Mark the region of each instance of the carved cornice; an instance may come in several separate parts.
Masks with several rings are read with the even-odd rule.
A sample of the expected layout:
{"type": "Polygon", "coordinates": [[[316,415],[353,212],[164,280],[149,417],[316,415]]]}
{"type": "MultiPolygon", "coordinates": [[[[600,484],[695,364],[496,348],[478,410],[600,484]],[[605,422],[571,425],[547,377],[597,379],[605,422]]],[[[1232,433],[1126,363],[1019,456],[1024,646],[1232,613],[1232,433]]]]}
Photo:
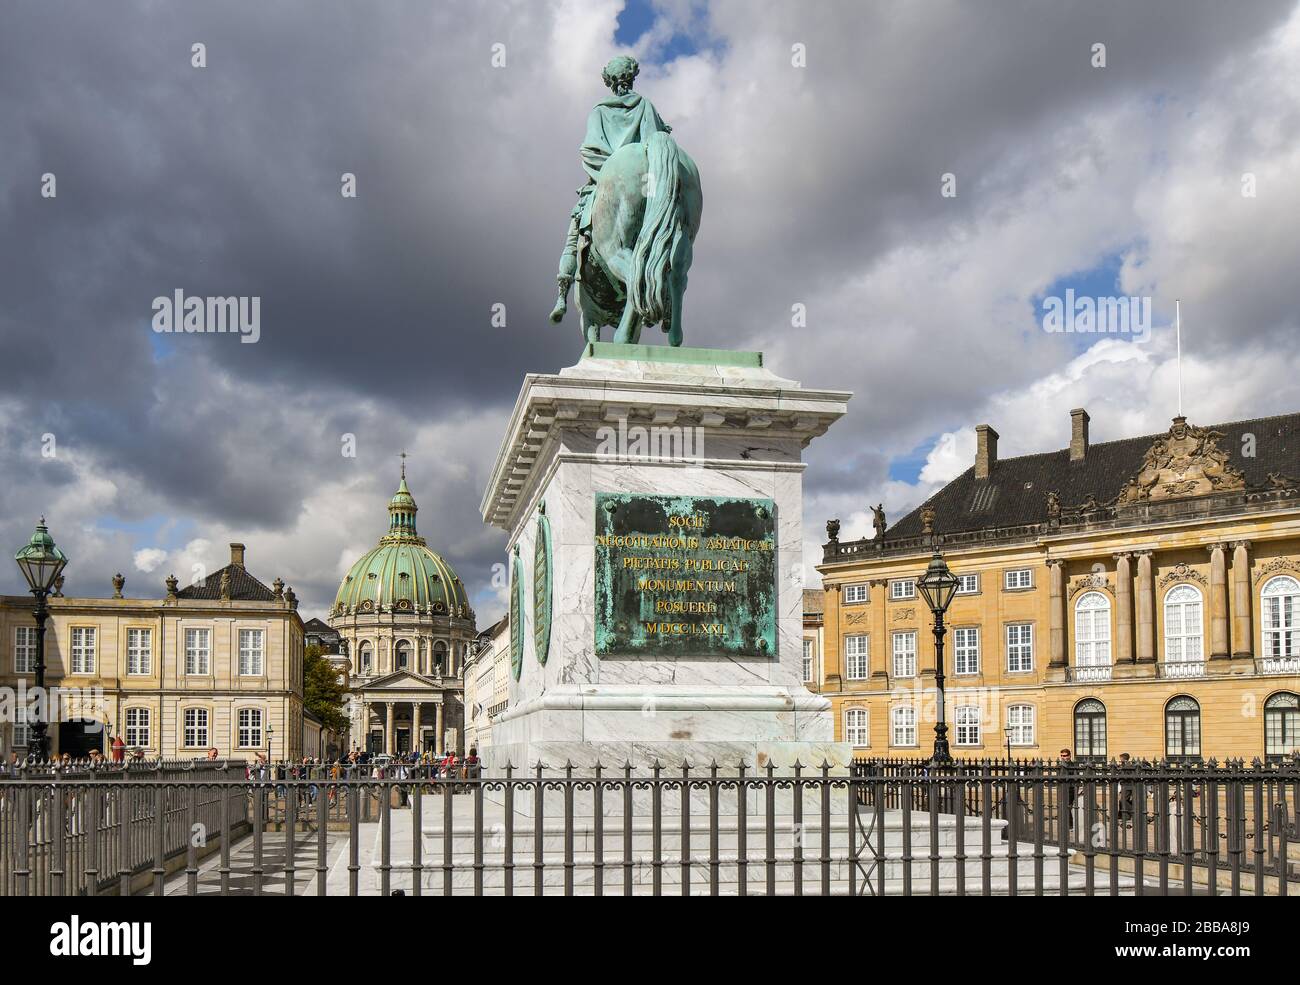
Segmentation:
{"type": "Polygon", "coordinates": [[[1204,575],[1184,563],[1180,562],[1160,579],[1159,584],[1160,589],[1166,589],[1179,582],[1195,582],[1203,587],[1208,587],[1208,582],[1204,575]]]}

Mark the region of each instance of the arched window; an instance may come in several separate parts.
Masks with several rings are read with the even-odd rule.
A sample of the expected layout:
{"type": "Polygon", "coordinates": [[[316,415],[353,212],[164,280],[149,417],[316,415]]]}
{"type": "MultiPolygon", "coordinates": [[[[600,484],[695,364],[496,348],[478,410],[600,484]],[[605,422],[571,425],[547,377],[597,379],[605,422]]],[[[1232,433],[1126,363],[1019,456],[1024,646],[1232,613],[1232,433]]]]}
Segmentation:
{"type": "Polygon", "coordinates": [[[1277,576],[1267,581],[1261,593],[1262,613],[1261,657],[1266,661],[1264,672],[1299,672],[1300,666],[1300,582],[1289,576],[1277,576]]]}
{"type": "Polygon", "coordinates": [[[845,741],[856,747],[865,747],[869,745],[868,719],[868,711],[863,708],[850,708],[845,710],[844,728],[845,736],[845,741]]]}
{"type": "Polygon", "coordinates": [[[1165,754],[1167,759],[1180,762],[1201,759],[1200,710],[1198,702],[1190,696],[1181,695],[1173,698],[1165,705],[1165,754]]]}
{"type": "Polygon", "coordinates": [[[1083,594],[1075,604],[1075,678],[1081,681],[1109,679],[1111,663],[1110,624],[1110,602],[1102,592],[1091,591],[1083,594]]]}
{"type": "Polygon", "coordinates": [[[1204,659],[1203,624],[1203,607],[1201,592],[1191,584],[1177,584],[1166,593],[1164,605],[1165,650],[1164,661],[1173,664],[1202,664],[1204,659]]]}
{"type": "Polygon", "coordinates": [[[395,666],[396,670],[404,671],[410,669],[410,643],[406,640],[401,640],[396,643],[396,651],[395,666]]]}
{"type": "Polygon", "coordinates": [[[1075,757],[1082,759],[1104,759],[1106,755],[1106,710],[1104,704],[1096,699],[1084,699],[1075,706],[1074,715],[1075,757]]]}
{"type": "Polygon", "coordinates": [[[1282,692],[1272,696],[1265,702],[1264,713],[1266,761],[1279,762],[1285,757],[1300,751],[1300,696],[1289,692],[1282,692]]]}
{"type": "Polygon", "coordinates": [[[436,676],[442,676],[448,672],[447,657],[447,644],[443,641],[439,641],[434,645],[433,654],[433,674],[436,676]]]}
{"type": "Polygon", "coordinates": [[[358,645],[358,673],[362,675],[368,675],[372,672],[373,660],[373,654],[371,644],[363,641],[358,645]]]}

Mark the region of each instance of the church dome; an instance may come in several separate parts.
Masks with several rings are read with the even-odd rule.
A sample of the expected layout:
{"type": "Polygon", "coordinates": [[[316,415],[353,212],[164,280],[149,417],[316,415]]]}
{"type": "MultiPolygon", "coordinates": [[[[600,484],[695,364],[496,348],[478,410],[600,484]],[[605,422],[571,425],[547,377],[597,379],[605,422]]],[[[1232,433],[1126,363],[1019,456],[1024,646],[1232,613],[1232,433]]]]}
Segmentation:
{"type": "Polygon", "coordinates": [[[340,584],[331,612],[332,616],[386,612],[407,612],[424,615],[448,615],[461,618],[472,617],[464,584],[447,562],[428,547],[416,528],[417,506],[407,485],[403,468],[400,486],[388,504],[389,528],[377,546],[356,561],[340,584]]]}

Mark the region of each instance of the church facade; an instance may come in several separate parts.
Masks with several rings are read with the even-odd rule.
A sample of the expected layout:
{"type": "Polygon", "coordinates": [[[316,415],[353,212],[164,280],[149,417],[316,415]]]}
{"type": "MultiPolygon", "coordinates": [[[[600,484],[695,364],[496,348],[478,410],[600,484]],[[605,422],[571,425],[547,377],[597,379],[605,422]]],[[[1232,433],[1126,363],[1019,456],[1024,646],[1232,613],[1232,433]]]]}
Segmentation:
{"type": "Polygon", "coordinates": [[[464,752],[463,665],[476,635],[475,620],[462,580],[416,531],[417,506],[407,485],[403,467],[400,487],[388,504],[389,526],[376,547],[355,562],[341,583],[327,619],[348,659],[347,674],[350,686],[351,747],[389,754],[464,752]]]}
{"type": "Polygon", "coordinates": [[[1167,433],[1090,445],[1087,411],[1075,410],[1069,448],[999,461],[996,431],[981,425],[975,464],[891,528],[878,513],[876,538],[841,542],[833,520],[823,556],[825,607],[814,686],[834,702],[837,737],[852,743],[859,756],[928,756],[935,718],[935,653],[931,615],[916,587],[936,544],[961,583],[945,621],[946,718],[954,756],[1056,758],[1062,748],[1083,759],[1140,758],[1277,760],[1300,753],[1300,414],[1199,428],[1177,417],[1167,433]]]}

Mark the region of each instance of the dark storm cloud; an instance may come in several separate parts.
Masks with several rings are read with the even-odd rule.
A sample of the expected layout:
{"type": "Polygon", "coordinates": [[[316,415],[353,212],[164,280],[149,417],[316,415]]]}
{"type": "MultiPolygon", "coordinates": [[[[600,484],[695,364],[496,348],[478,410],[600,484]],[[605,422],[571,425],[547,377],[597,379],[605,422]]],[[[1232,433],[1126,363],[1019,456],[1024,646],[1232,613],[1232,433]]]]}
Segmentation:
{"type": "MultiPolygon", "coordinates": [[[[0,489],[0,536],[14,544],[48,503],[65,502],[64,527],[166,514],[276,545],[310,603],[332,595],[339,551],[377,537],[399,447],[438,438],[412,466],[423,528],[486,598],[501,539],[476,517],[485,470],[523,373],[570,364],[578,348],[575,322],[546,323],[565,218],[582,177],[576,154],[586,110],[602,94],[598,69],[611,52],[616,4],[253,2],[85,2],[6,4],[0,35],[0,214],[7,244],[0,269],[1,465],[13,478],[0,489]],[[157,337],[148,328],[151,300],[179,288],[191,294],[261,296],[262,340],[248,346],[229,336],[157,337]],[[311,497],[334,486],[366,507],[322,524],[311,497]],[[53,431],[79,468],[39,458],[40,435],[53,431]],[[58,199],[39,197],[39,176],[57,174],[58,199]],[[339,196],[341,173],[357,175],[358,199],[339,196]],[[343,433],[357,434],[358,459],[339,455],[343,433]],[[206,44],[208,67],[190,66],[192,43],[206,44]],[[505,304],[506,328],[488,321],[495,303],[505,304]],[[495,43],[505,45],[506,67],[491,64],[495,43]]],[[[1122,108],[1204,97],[1204,80],[1244,59],[1287,17],[1291,3],[714,4],[708,12],[711,48],[671,66],[646,64],[641,82],[700,165],[707,204],[688,296],[687,343],[767,348],[782,375],[858,391],[850,416],[810,452],[809,490],[838,498],[885,483],[890,456],[967,419],[992,389],[1024,387],[1061,366],[1062,348],[1027,331],[1023,299],[1054,274],[1008,260],[1004,283],[952,290],[948,238],[969,236],[969,254],[998,249],[987,229],[1036,207],[1022,192],[1051,180],[1068,194],[1073,162],[1108,168],[1113,148],[1082,140],[1077,130],[1122,108]],[[931,285],[904,279],[887,304],[857,283],[892,254],[934,249],[931,285]],[[958,174],[958,199],[938,197],[939,174],[958,174]],[[1093,40],[1109,45],[1104,73],[1087,62],[1093,40]],[[789,327],[794,302],[808,305],[808,329],[789,327]],[[807,46],[807,69],[790,67],[793,43],[807,46]]],[[[1206,348],[1294,329],[1268,263],[1244,308],[1227,291],[1206,299],[1206,348]]],[[[129,541],[75,533],[88,563],[111,569],[129,541]]],[[[1134,231],[1116,224],[1115,249],[1134,231]]],[[[1131,205],[1112,212],[1138,224],[1131,205]]],[[[1100,232],[1074,252],[1097,248],[1100,232]]]]}

